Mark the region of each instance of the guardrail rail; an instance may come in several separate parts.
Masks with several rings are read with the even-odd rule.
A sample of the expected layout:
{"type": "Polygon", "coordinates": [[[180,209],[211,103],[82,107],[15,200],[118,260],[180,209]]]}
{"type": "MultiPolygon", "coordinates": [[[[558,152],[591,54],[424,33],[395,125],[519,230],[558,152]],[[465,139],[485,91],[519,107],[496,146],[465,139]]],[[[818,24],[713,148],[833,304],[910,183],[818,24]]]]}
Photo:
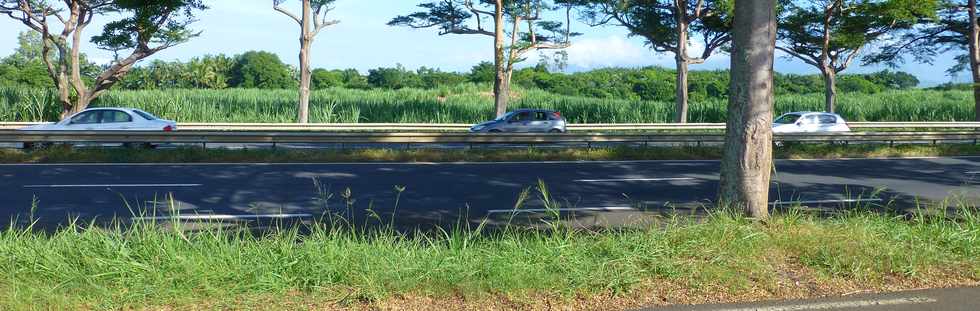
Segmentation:
{"type": "MultiPolygon", "coordinates": [[[[186,144],[245,143],[287,144],[292,143],[371,144],[514,144],[526,145],[583,143],[590,145],[598,143],[682,143],[686,144],[721,143],[725,138],[723,133],[570,133],[556,134],[540,133],[424,133],[332,132],[262,131],[199,131],[155,132],[115,131],[83,131],[77,132],[0,130],[0,142],[15,143],[173,143],[186,144]]],[[[865,132],[776,134],[774,140],[784,142],[924,142],[956,141],[977,143],[980,138],[980,131],[962,131],[958,132],[865,132]]]]}
{"type": "MultiPolygon", "coordinates": [[[[470,128],[471,124],[439,124],[417,123],[311,123],[307,124],[289,123],[178,123],[178,130],[183,131],[395,131],[436,132],[466,131],[470,128]]],[[[724,130],[725,123],[622,123],[618,124],[571,124],[567,126],[569,131],[633,131],[656,130],[724,130]]],[[[911,130],[926,129],[980,129],[980,122],[848,122],[849,127],[856,129],[907,129],[911,130]]],[[[41,124],[37,122],[0,122],[0,130],[17,129],[32,125],[41,124]]]]}

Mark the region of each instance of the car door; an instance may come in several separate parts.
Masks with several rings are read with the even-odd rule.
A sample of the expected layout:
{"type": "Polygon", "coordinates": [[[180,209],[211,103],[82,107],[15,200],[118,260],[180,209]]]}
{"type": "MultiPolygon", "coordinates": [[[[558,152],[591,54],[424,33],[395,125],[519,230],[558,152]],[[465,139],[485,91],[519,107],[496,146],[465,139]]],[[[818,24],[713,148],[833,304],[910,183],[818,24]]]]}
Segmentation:
{"type": "Polygon", "coordinates": [[[817,115],[810,114],[812,115],[805,115],[800,121],[800,132],[818,132],[820,129],[820,122],[817,115]]]}
{"type": "Polygon", "coordinates": [[[531,111],[519,111],[512,116],[504,127],[504,132],[528,132],[528,129],[531,117],[531,111]]]}
{"type": "Polygon", "coordinates": [[[81,131],[97,130],[101,119],[102,110],[93,110],[91,111],[86,111],[78,114],[71,118],[68,123],[64,126],[64,130],[81,131]]]}
{"type": "Polygon", "coordinates": [[[529,130],[535,132],[546,132],[553,127],[553,121],[550,120],[548,112],[544,111],[534,111],[532,118],[529,125],[529,130]]]}
{"type": "Polygon", "coordinates": [[[133,118],[126,112],[118,110],[105,110],[102,112],[101,121],[99,127],[100,130],[131,130],[135,126],[133,118]]]}

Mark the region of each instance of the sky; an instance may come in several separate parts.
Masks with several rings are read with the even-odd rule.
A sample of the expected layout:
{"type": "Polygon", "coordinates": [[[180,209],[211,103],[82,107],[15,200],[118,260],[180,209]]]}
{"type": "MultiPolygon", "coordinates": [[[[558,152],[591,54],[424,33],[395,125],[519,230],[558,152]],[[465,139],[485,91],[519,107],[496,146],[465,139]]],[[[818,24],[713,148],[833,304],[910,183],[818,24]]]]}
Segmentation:
{"type": "MultiPolygon", "coordinates": [[[[313,67],[332,69],[356,68],[365,74],[369,68],[392,67],[398,63],[411,70],[422,66],[452,71],[466,71],[481,61],[492,60],[492,38],[478,35],[452,35],[438,36],[436,29],[415,29],[385,25],[391,18],[417,11],[416,5],[422,0],[337,0],[328,18],[339,20],[338,24],[325,29],[315,38],[311,59],[313,67]]],[[[298,65],[299,26],[289,18],[273,10],[271,0],[205,0],[210,9],[199,14],[192,28],[202,31],[200,36],[185,43],[158,53],[149,59],[174,60],[185,60],[206,54],[234,55],[250,50],[263,50],[275,53],[285,62],[298,65]]],[[[591,27],[575,20],[572,31],[584,33],[574,39],[568,51],[568,71],[578,71],[609,67],[638,67],[656,65],[670,68],[674,67],[673,55],[659,54],[646,47],[642,39],[628,36],[624,28],[612,26],[591,27]]],[[[896,69],[916,75],[924,87],[951,81],[964,82],[969,78],[966,72],[951,78],[944,70],[953,64],[951,55],[941,55],[933,65],[906,63],[896,69]]],[[[28,28],[5,16],[0,16],[0,56],[12,54],[17,45],[17,34],[28,28]]],[[[784,73],[817,73],[815,68],[777,52],[775,70],[784,73]]],[[[691,65],[690,70],[723,69],[729,67],[728,55],[713,55],[705,64],[691,65]]],[[[86,42],[82,48],[91,60],[102,63],[112,59],[112,54],[86,42]]],[[[862,66],[855,64],[844,73],[872,72],[890,68],[883,66],[862,66]]],[[[110,18],[97,19],[84,33],[86,38],[95,35],[110,18]]],[[[285,7],[298,10],[298,0],[288,1],[285,7]]],[[[534,65],[538,56],[533,52],[525,64],[534,65]]]]}

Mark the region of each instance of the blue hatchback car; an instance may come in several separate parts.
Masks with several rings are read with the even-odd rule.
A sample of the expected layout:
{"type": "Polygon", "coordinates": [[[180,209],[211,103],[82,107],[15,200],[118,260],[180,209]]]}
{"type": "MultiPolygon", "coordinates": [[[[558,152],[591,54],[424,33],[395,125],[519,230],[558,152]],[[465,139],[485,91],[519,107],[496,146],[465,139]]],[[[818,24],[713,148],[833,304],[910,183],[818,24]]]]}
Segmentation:
{"type": "Polygon", "coordinates": [[[519,109],[505,114],[493,120],[477,124],[470,128],[470,132],[494,133],[499,132],[538,132],[561,133],[566,132],[566,121],[557,111],[540,109],[519,109]]]}

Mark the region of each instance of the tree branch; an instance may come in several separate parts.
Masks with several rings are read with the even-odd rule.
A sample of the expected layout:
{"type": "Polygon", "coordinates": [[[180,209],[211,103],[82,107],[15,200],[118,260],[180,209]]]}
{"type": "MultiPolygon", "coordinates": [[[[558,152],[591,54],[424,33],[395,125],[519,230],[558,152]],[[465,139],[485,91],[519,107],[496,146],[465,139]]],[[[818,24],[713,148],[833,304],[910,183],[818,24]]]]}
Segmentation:
{"type": "Polygon", "coordinates": [[[302,25],[302,21],[298,16],[291,12],[281,7],[274,1],[273,4],[273,9],[291,18],[297,23],[301,25],[302,25]]]}
{"type": "Polygon", "coordinates": [[[787,48],[779,46],[776,46],[776,50],[777,49],[793,56],[805,62],[806,63],[816,67],[820,67],[819,59],[814,57],[810,55],[806,55],[798,53],[797,52],[787,48]],[[810,56],[812,58],[806,58],[810,56]]]}

